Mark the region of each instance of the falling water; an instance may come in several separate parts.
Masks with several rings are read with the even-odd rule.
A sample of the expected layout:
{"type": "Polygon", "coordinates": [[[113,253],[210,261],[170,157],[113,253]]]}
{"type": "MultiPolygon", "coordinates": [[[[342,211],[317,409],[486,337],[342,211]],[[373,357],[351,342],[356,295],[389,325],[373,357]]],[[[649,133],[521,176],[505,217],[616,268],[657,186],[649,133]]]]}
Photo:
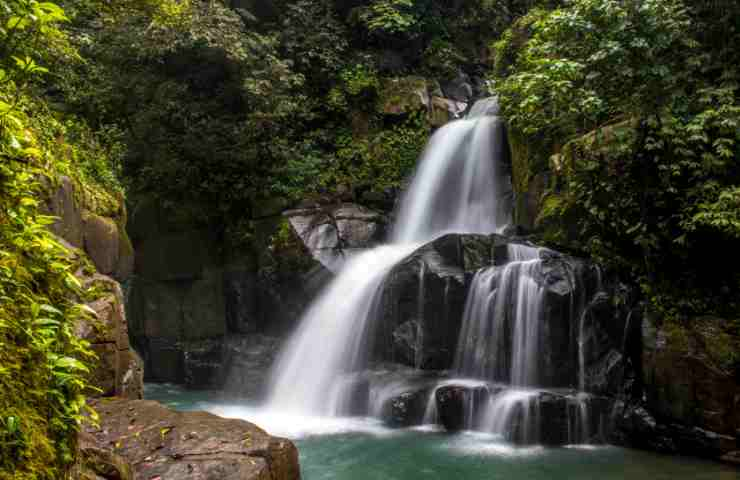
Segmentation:
{"type": "Polygon", "coordinates": [[[334,384],[344,373],[359,369],[364,361],[364,332],[369,328],[368,321],[372,316],[380,289],[386,274],[394,265],[414,251],[419,245],[409,244],[398,246],[382,246],[368,251],[350,260],[319,298],[306,313],[297,332],[293,335],[281,354],[274,368],[275,375],[269,399],[270,406],[277,408],[309,412],[317,414],[334,414],[329,405],[342,403],[327,394],[343,390],[334,388],[334,384]]]}
{"type": "Polygon", "coordinates": [[[499,381],[509,381],[516,386],[532,386],[536,384],[538,372],[537,365],[538,358],[539,329],[543,298],[543,291],[534,278],[541,263],[538,249],[524,245],[508,244],[507,249],[508,263],[502,266],[486,268],[477,272],[472,282],[466,303],[454,369],[460,375],[499,381]],[[511,337],[506,336],[511,329],[511,337]]]}
{"type": "Polygon", "coordinates": [[[502,161],[489,161],[480,159],[500,159],[507,154],[503,122],[495,115],[497,108],[495,101],[488,100],[484,107],[474,108],[467,119],[449,123],[436,132],[425,149],[413,181],[403,197],[398,217],[393,230],[393,242],[398,243],[428,241],[446,232],[463,233],[492,233],[510,223],[510,193],[506,187],[509,183],[501,170],[502,161]]]}
{"type": "Polygon", "coordinates": [[[273,369],[268,403],[271,408],[295,410],[310,414],[333,415],[346,405],[347,388],[337,384],[347,373],[363,369],[367,363],[366,339],[376,316],[376,305],[386,276],[390,270],[422,244],[446,232],[469,233],[492,233],[504,227],[510,218],[508,178],[500,172],[501,158],[506,152],[502,121],[494,116],[498,107],[493,99],[473,108],[474,114],[466,119],[449,123],[434,134],[420,160],[418,170],[402,202],[390,245],[376,248],[349,260],[324,292],[305,313],[298,328],[282,351],[273,369]]]}
{"type": "Polygon", "coordinates": [[[424,337],[425,318],[424,314],[425,284],[426,263],[421,262],[419,273],[419,284],[417,301],[418,319],[416,326],[416,339],[414,353],[415,357],[414,361],[416,370],[422,368],[423,359],[424,337]]]}
{"type": "Polygon", "coordinates": [[[508,440],[514,440],[524,443],[532,443],[537,440],[533,425],[537,425],[537,419],[536,402],[537,392],[532,390],[508,389],[491,398],[483,421],[484,429],[497,434],[508,440]]]}
{"type": "Polygon", "coordinates": [[[574,398],[569,399],[568,412],[568,440],[570,444],[580,444],[587,443],[590,438],[590,419],[588,402],[590,397],[587,393],[579,392],[574,398]]]}

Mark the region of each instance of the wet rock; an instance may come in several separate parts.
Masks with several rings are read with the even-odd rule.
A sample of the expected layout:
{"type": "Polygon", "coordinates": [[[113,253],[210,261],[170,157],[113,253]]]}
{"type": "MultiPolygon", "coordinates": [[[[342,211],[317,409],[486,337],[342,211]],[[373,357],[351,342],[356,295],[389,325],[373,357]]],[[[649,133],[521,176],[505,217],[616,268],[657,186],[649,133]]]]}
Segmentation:
{"type": "Polygon", "coordinates": [[[643,325],[643,353],[642,370],[648,409],[658,417],[666,420],[726,435],[734,435],[740,425],[740,415],[737,410],[737,400],[740,396],[740,387],[730,371],[723,371],[713,357],[712,349],[717,347],[721,337],[717,332],[708,343],[704,342],[698,330],[706,320],[700,319],[692,320],[695,328],[691,330],[676,326],[672,327],[658,326],[651,318],[645,318],[643,325]]]}
{"type": "Polygon", "coordinates": [[[393,338],[394,351],[398,356],[399,360],[406,365],[413,365],[422,364],[424,352],[423,347],[423,324],[414,320],[405,322],[397,326],[392,332],[393,338]]]}
{"type": "Polygon", "coordinates": [[[164,337],[146,337],[137,339],[138,346],[141,350],[145,364],[145,380],[151,382],[161,382],[184,383],[184,352],[182,343],[175,339],[164,337]]]}
{"type": "Polygon", "coordinates": [[[374,351],[377,360],[399,362],[429,370],[440,370],[448,368],[452,363],[465,301],[465,274],[458,236],[448,236],[431,243],[419,249],[398,265],[388,274],[379,303],[379,326],[374,334],[374,351]]]}
{"type": "Polygon", "coordinates": [[[446,430],[451,432],[463,430],[467,427],[466,422],[468,414],[467,409],[470,392],[468,388],[457,386],[440,387],[435,393],[435,397],[437,408],[437,414],[439,422],[444,426],[446,430]]]}
{"type": "Polygon", "coordinates": [[[278,338],[257,334],[253,334],[246,336],[237,336],[226,338],[225,353],[226,358],[225,369],[227,373],[224,387],[228,393],[241,397],[249,398],[253,400],[262,398],[268,385],[270,369],[279,351],[280,342],[278,338]]]}
{"type": "Polygon", "coordinates": [[[223,384],[225,372],[223,368],[224,360],[224,347],[222,339],[212,339],[210,340],[203,340],[187,343],[184,348],[183,362],[184,374],[184,383],[188,388],[197,389],[215,389],[220,388],[223,384]]]}
{"type": "MultiPolygon", "coordinates": [[[[85,423],[85,433],[91,438],[95,448],[107,450],[133,467],[134,478],[181,478],[210,480],[225,479],[296,480],[300,478],[297,448],[288,440],[272,437],[253,424],[240,420],[225,419],[203,412],[174,412],[153,401],[131,401],[116,399],[112,400],[92,402],[100,417],[100,428],[85,423]]],[[[106,462],[112,468],[121,469],[113,462],[106,462]]]]}
{"type": "Polygon", "coordinates": [[[622,386],[624,379],[624,356],[617,349],[610,349],[603,357],[596,361],[589,364],[585,373],[586,377],[585,382],[586,389],[590,392],[601,394],[616,394],[622,386]]]}
{"type": "Polygon", "coordinates": [[[737,449],[736,439],[732,436],[725,435],[695,427],[691,427],[676,423],[669,423],[656,419],[641,403],[623,404],[618,405],[615,416],[615,431],[611,438],[613,442],[656,451],[663,453],[680,454],[719,458],[737,449]]]}
{"type": "Polygon", "coordinates": [[[500,391],[499,387],[483,386],[444,385],[436,389],[435,398],[438,422],[448,431],[453,432],[468,429],[473,429],[477,427],[478,418],[484,411],[490,397],[500,391]]]}
{"type": "Polygon", "coordinates": [[[615,414],[614,442],[662,452],[687,454],[717,458],[737,449],[738,412],[737,407],[740,396],[737,383],[731,372],[722,370],[715,354],[723,349],[722,341],[732,342],[731,337],[723,337],[721,330],[712,329],[715,321],[704,318],[694,319],[688,323],[691,328],[675,325],[660,325],[653,316],[647,315],[642,319],[641,334],[632,342],[638,342],[642,353],[636,372],[643,374],[635,380],[636,387],[633,399],[620,403],[615,414]],[[704,337],[703,332],[712,332],[710,339],[704,337]]]}
{"type": "MultiPolygon", "coordinates": [[[[544,393],[538,396],[537,402],[537,406],[539,418],[542,423],[538,425],[540,441],[546,445],[564,445],[570,442],[570,437],[569,433],[570,425],[569,407],[567,398],[561,395],[557,395],[550,393],[544,393]]],[[[577,414],[577,406],[573,407],[574,413],[577,414]]]]}
{"type": "Polygon", "coordinates": [[[473,88],[471,84],[470,79],[465,73],[460,73],[455,79],[442,83],[441,86],[443,92],[446,97],[459,102],[469,103],[473,98],[473,88]]]}
{"type": "Polygon", "coordinates": [[[408,427],[422,424],[429,394],[429,389],[417,389],[415,390],[402,393],[391,398],[385,403],[381,416],[386,424],[393,427],[408,427]]]}
{"type": "Polygon", "coordinates": [[[251,269],[240,266],[226,268],[223,274],[223,283],[226,319],[228,331],[241,334],[253,333],[257,331],[259,316],[257,289],[257,274],[251,269]]]}

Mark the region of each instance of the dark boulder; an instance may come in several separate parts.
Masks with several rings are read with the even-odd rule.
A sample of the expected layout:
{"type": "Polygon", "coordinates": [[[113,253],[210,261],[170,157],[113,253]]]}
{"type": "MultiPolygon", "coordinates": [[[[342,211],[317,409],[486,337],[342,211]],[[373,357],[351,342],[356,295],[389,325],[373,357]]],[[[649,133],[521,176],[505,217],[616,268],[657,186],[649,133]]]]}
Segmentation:
{"type": "Polygon", "coordinates": [[[437,420],[448,431],[453,432],[468,429],[474,429],[479,426],[479,417],[485,410],[491,396],[499,392],[501,388],[483,384],[475,386],[449,384],[435,388],[435,397],[437,420]]]}
{"type": "Polygon", "coordinates": [[[451,366],[460,326],[466,293],[464,259],[460,236],[450,234],[422,247],[396,266],[387,276],[379,302],[379,312],[378,327],[374,333],[374,349],[377,360],[398,362],[428,370],[443,370],[451,366]]]}
{"type": "Polygon", "coordinates": [[[421,388],[399,394],[387,400],[382,409],[381,417],[386,424],[393,427],[408,427],[422,424],[430,393],[428,389],[421,388]]]}
{"type": "Polygon", "coordinates": [[[615,443],[651,450],[663,453],[680,454],[719,458],[737,449],[737,442],[734,436],[720,434],[697,427],[692,427],[676,423],[668,423],[657,420],[641,403],[628,404],[620,403],[617,408],[615,416],[615,429],[610,439],[615,443]]]}
{"type": "Polygon", "coordinates": [[[467,420],[469,412],[469,399],[472,393],[466,387],[450,385],[438,388],[435,393],[435,397],[438,421],[448,431],[453,432],[472,427],[467,420]]]}
{"type": "Polygon", "coordinates": [[[446,97],[459,102],[469,103],[473,98],[474,91],[469,77],[466,73],[461,73],[455,78],[441,84],[441,88],[444,95],[446,97]]]}
{"type": "Polygon", "coordinates": [[[693,319],[688,326],[661,323],[649,314],[642,319],[642,335],[636,339],[641,345],[641,361],[636,367],[641,376],[637,378],[637,388],[632,397],[620,403],[615,413],[615,427],[612,441],[662,452],[687,454],[718,458],[737,450],[737,433],[740,423],[738,404],[740,390],[728,362],[722,361],[732,356],[725,353],[737,348],[734,337],[724,332],[725,321],[708,317],[693,319]]]}

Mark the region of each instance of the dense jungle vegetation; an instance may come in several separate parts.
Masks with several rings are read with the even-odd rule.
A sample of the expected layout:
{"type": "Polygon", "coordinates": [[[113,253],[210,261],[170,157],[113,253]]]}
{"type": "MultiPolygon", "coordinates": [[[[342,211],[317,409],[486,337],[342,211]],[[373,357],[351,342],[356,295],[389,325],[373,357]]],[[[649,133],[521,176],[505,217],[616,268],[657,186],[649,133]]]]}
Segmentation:
{"type": "Polygon", "coordinates": [[[529,159],[531,170],[552,168],[559,176],[546,195],[541,221],[554,220],[567,228],[544,229],[553,242],[574,246],[638,279],[649,302],[665,316],[684,322],[693,315],[712,314],[737,319],[740,278],[732,248],[740,238],[740,107],[737,97],[740,59],[736,47],[740,38],[740,5],[734,2],[630,1],[582,1],[565,2],[558,10],[535,8],[516,21],[493,47],[496,55],[494,74],[504,113],[516,135],[540,151],[529,159]]]}
{"type": "MultiPolygon", "coordinates": [[[[73,323],[87,312],[79,305],[95,294],[84,290],[74,272],[86,268],[84,259],[71,255],[48,230],[42,206],[45,193],[64,174],[99,196],[154,197],[173,210],[200,204],[188,220],[218,226],[224,233],[247,239],[264,203],[285,204],[304,198],[343,192],[380,192],[402,186],[433,127],[426,109],[394,90],[393,78],[412,78],[432,89],[465,73],[478,88],[477,95],[498,94],[511,131],[515,188],[522,193],[536,174],[549,173],[537,231],[549,243],[592,256],[640,283],[648,304],[681,326],[700,314],[727,318],[727,331],[738,335],[740,273],[735,247],[740,239],[740,106],[738,102],[740,4],[732,1],[632,0],[455,0],[231,0],[67,0],[61,1],[5,0],[0,3],[0,385],[0,478],[63,478],[75,458],[75,434],[83,413],[87,365],[94,361],[87,345],[74,336],[73,323]]],[[[728,365],[738,361],[736,348],[726,353],[728,365]]]]}

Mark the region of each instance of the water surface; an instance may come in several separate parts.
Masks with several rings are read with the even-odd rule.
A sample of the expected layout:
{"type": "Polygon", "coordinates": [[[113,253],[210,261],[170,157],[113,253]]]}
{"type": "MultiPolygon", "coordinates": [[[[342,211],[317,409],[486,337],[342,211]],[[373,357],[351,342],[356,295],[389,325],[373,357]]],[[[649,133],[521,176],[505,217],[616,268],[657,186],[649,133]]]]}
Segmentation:
{"type": "Polygon", "coordinates": [[[336,418],[305,417],[260,409],[225,399],[217,392],[191,392],[174,386],[147,384],[145,392],[148,399],[158,400],[174,409],[185,410],[204,410],[224,416],[253,421],[272,434],[292,437],[299,450],[303,480],[444,480],[461,479],[512,480],[732,480],[740,479],[740,471],[722,464],[693,458],[662,455],[610,446],[574,446],[563,448],[528,447],[518,448],[500,441],[496,436],[478,433],[446,434],[431,426],[414,429],[393,430],[386,428],[377,420],[361,418],[346,419],[336,418]]]}

